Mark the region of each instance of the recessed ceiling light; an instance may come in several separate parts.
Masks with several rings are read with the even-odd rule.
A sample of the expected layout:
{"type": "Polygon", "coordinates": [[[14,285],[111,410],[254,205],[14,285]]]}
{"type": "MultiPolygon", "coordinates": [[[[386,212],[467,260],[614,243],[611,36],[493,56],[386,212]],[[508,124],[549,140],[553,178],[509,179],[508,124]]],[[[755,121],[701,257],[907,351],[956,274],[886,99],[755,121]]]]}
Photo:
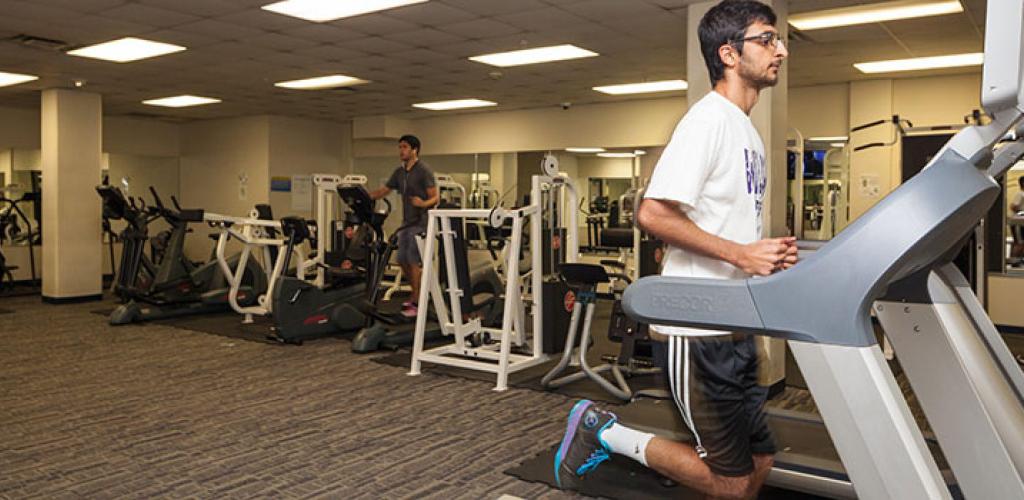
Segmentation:
{"type": "Polygon", "coordinates": [[[603,86],[593,87],[593,90],[607,94],[614,95],[645,93],[686,90],[689,84],[683,80],[667,80],[662,81],[626,84],[603,86]]]}
{"type": "Polygon", "coordinates": [[[819,136],[817,137],[810,137],[804,140],[815,142],[828,142],[847,141],[849,136],[819,136]]]}
{"type": "Polygon", "coordinates": [[[846,143],[840,142],[836,142],[834,143],[830,143],[830,146],[836,148],[841,148],[845,147],[846,143]]]}
{"type": "Polygon", "coordinates": [[[349,0],[285,0],[263,6],[262,9],[315,22],[325,22],[414,4],[423,3],[429,0],[361,0],[357,1],[349,0]]]}
{"type": "Polygon", "coordinates": [[[69,51],[69,55],[99,59],[117,62],[129,62],[168,54],[187,50],[182,46],[130,37],[120,39],[89,46],[69,51]]]}
{"type": "Polygon", "coordinates": [[[597,156],[605,158],[633,158],[636,156],[634,153],[626,152],[606,152],[597,154],[597,156]]]}
{"type": "Polygon", "coordinates": [[[412,107],[437,111],[482,107],[495,106],[498,104],[490,101],[477,99],[462,99],[458,100],[454,100],[413,104],[412,107]]]}
{"type": "Polygon", "coordinates": [[[177,108],[218,103],[222,101],[219,99],[189,95],[176,96],[143,101],[143,104],[158,106],[177,108]]]}
{"type": "Polygon", "coordinates": [[[504,67],[559,61],[599,56],[598,53],[572,45],[563,45],[551,46],[474,56],[469,58],[470,60],[495,66],[504,67]]]}
{"type": "Polygon", "coordinates": [[[0,87],[11,86],[31,81],[37,80],[38,76],[23,74],[3,72],[0,72],[0,87]]]}
{"type": "Polygon", "coordinates": [[[863,73],[883,73],[957,67],[983,65],[983,53],[968,53],[951,55],[928,57],[855,63],[854,67],[863,73]]]}
{"type": "Polygon", "coordinates": [[[800,30],[810,30],[904,19],[932,16],[962,12],[963,8],[958,0],[906,0],[832,9],[790,15],[788,19],[789,24],[800,30]]]}
{"type": "Polygon", "coordinates": [[[634,150],[633,153],[636,156],[642,156],[647,154],[648,153],[644,150],[636,149],[638,150],[634,150]]]}
{"type": "Polygon", "coordinates": [[[304,79],[278,82],[273,85],[279,87],[293,89],[301,89],[308,90],[334,88],[357,85],[369,83],[369,81],[353,77],[342,75],[329,75],[326,76],[304,79]]]}
{"type": "Polygon", "coordinates": [[[578,153],[600,153],[605,151],[605,148],[595,147],[570,147],[565,149],[567,152],[578,153]]]}

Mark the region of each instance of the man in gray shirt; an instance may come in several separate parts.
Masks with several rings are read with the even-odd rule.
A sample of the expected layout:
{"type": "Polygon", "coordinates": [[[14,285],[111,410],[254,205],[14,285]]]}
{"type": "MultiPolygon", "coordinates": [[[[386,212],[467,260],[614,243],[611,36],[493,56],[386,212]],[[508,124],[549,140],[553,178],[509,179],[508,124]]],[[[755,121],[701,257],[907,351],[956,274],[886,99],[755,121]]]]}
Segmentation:
{"type": "Polygon", "coordinates": [[[417,136],[405,135],[399,139],[399,157],[403,164],[396,168],[385,185],[370,193],[370,197],[375,200],[386,196],[393,190],[401,194],[403,215],[402,222],[397,234],[398,243],[397,260],[404,275],[408,277],[412,290],[412,297],[403,304],[402,315],[409,318],[417,316],[417,302],[421,288],[422,261],[415,238],[416,234],[425,232],[428,220],[426,212],[440,201],[433,172],[418,157],[421,145],[417,136]]]}

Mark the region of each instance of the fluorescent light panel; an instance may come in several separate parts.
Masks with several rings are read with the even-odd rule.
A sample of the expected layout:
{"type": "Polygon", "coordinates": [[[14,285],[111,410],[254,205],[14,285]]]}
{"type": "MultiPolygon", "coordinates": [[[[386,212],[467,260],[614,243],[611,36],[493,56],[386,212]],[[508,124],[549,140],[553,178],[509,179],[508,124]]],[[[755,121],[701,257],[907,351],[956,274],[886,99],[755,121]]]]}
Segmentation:
{"type": "Polygon", "coordinates": [[[806,139],[806,141],[821,142],[828,142],[847,141],[849,136],[819,136],[817,137],[811,137],[806,139]]]}
{"type": "Polygon", "coordinates": [[[37,80],[39,78],[33,75],[21,74],[16,73],[0,72],[0,87],[12,86],[31,81],[37,80]]]}
{"type": "Polygon", "coordinates": [[[416,4],[423,3],[429,0],[291,0],[286,0],[262,6],[262,9],[315,22],[324,22],[416,4]]]}
{"type": "Polygon", "coordinates": [[[222,101],[219,99],[190,95],[176,96],[143,101],[143,104],[158,106],[177,108],[217,103],[222,101]]]}
{"type": "Polygon", "coordinates": [[[416,108],[438,111],[460,109],[482,107],[495,106],[498,104],[490,101],[475,99],[466,99],[443,101],[413,104],[412,106],[416,108]]]}
{"type": "Polygon", "coordinates": [[[855,63],[854,67],[863,73],[884,73],[933,69],[983,65],[983,53],[973,53],[928,57],[855,63]]]}
{"type": "Polygon", "coordinates": [[[572,45],[562,45],[543,47],[469,57],[470,60],[494,66],[503,67],[542,63],[599,56],[598,53],[572,45]]]}
{"type": "Polygon", "coordinates": [[[790,15],[788,19],[789,24],[800,30],[811,30],[905,19],[940,15],[963,12],[963,8],[958,0],[907,0],[903,1],[888,2],[833,9],[790,15]]]}
{"type": "Polygon", "coordinates": [[[121,63],[134,61],[168,54],[187,50],[181,46],[131,37],[126,37],[120,39],[89,46],[69,51],[69,55],[99,59],[121,63]]]}
{"type": "Polygon", "coordinates": [[[335,88],[370,83],[366,80],[344,75],[328,75],[326,76],[295,80],[278,82],[273,85],[284,88],[309,90],[335,88]]]}
{"type": "Polygon", "coordinates": [[[615,95],[661,92],[686,90],[689,84],[683,80],[666,80],[661,81],[602,86],[593,87],[593,90],[607,94],[615,95]]]}
{"type": "Polygon", "coordinates": [[[607,152],[603,153],[599,153],[597,156],[605,158],[633,158],[636,156],[634,153],[624,152],[607,152]]]}
{"type": "Polygon", "coordinates": [[[599,153],[607,151],[603,148],[597,147],[571,147],[566,149],[567,152],[576,153],[599,153]]]}

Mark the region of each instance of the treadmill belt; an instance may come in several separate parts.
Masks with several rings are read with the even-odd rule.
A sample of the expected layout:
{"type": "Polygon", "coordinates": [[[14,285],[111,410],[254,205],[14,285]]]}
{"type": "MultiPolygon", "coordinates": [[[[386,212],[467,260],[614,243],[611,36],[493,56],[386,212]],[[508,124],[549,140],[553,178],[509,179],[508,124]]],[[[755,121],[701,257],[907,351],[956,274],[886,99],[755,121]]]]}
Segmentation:
{"type": "MultiPolygon", "coordinates": [[[[592,471],[581,484],[579,493],[593,497],[627,500],[655,500],[666,499],[687,500],[705,498],[699,492],[667,480],[662,476],[632,460],[619,455],[613,455],[611,459],[592,471]]],[[[558,444],[517,466],[505,471],[505,473],[525,481],[542,483],[555,488],[553,473],[553,463],[558,444]]],[[[765,486],[759,495],[758,499],[769,500],[793,499],[798,500],[816,500],[820,497],[765,486]]]]}
{"type": "MultiPolygon", "coordinates": [[[[580,380],[555,389],[545,389],[540,382],[544,375],[558,363],[556,358],[548,362],[522,371],[510,374],[508,384],[514,388],[557,393],[573,399],[588,399],[608,404],[623,404],[625,403],[609,394],[595,382],[589,379],[580,380]]],[[[496,382],[496,374],[424,362],[422,372],[492,383],[496,382]]],[[[411,362],[411,352],[402,351],[388,355],[374,358],[373,361],[386,365],[408,369],[411,362]]],[[[663,386],[654,374],[627,378],[627,381],[634,392],[646,389],[659,389],[663,386]]],[[[577,368],[568,367],[565,374],[577,368]]]]}

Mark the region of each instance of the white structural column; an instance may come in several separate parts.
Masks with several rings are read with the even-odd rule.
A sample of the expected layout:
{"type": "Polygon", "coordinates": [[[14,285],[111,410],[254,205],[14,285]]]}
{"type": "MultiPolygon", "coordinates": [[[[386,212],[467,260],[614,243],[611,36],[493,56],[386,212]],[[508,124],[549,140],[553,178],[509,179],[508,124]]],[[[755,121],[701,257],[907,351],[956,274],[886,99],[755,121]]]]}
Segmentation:
{"type": "MultiPolygon", "coordinates": [[[[751,118],[765,145],[768,176],[767,192],[764,199],[764,225],[766,238],[787,235],[785,216],[787,190],[786,166],[787,97],[788,81],[786,63],[779,72],[779,80],[775,87],[762,91],[758,103],[751,112],[751,118]]],[[[688,103],[693,105],[711,90],[711,82],[700,46],[698,27],[701,19],[718,1],[689,4],[687,14],[687,79],[689,87],[687,93],[688,103]]],[[[785,376],[785,341],[763,337],[759,337],[761,360],[761,384],[770,385],[783,381],[785,376]]],[[[788,0],[762,1],[771,6],[777,17],[776,27],[785,41],[787,30],[788,0]]]]}
{"type": "Polygon", "coordinates": [[[102,111],[100,95],[61,89],[43,91],[41,108],[43,251],[42,256],[43,300],[54,303],[99,299],[102,293],[101,262],[101,204],[94,188],[101,180],[102,132],[102,111]]]}

